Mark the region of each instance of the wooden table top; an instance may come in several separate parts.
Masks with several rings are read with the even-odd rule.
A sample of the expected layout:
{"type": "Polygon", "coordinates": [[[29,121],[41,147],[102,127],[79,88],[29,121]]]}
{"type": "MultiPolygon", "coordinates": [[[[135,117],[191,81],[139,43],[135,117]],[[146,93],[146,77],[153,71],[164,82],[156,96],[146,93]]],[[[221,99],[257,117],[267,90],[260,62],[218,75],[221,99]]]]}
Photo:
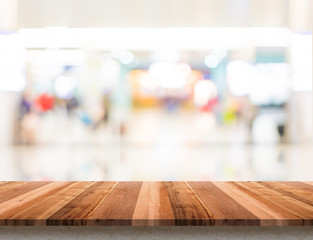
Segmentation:
{"type": "Polygon", "coordinates": [[[262,226],[313,225],[313,182],[93,182],[0,182],[0,226],[17,226],[36,225],[41,226],[52,225],[67,226],[71,225],[78,226],[90,225],[103,226],[169,226],[178,225],[182,226],[199,225],[227,226],[262,226]]]}

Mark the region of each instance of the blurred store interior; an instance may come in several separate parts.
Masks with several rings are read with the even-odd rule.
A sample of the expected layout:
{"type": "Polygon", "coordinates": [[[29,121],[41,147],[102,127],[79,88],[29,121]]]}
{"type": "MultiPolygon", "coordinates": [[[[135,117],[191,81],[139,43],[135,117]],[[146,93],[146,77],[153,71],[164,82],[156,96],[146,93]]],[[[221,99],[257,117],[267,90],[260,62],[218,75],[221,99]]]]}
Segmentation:
{"type": "Polygon", "coordinates": [[[313,163],[312,96],[312,45],[313,1],[309,0],[136,0],[131,1],[125,0],[0,0],[0,180],[312,180],[313,163]]]}

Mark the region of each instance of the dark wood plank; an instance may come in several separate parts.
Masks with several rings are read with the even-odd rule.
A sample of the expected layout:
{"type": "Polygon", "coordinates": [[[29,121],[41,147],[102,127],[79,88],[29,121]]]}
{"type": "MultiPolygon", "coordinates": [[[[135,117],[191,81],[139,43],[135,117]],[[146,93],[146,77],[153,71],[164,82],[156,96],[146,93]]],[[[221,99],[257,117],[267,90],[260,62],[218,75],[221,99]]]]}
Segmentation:
{"type": "Polygon", "coordinates": [[[243,206],[260,219],[260,226],[274,226],[303,225],[303,220],[299,217],[287,211],[273,203],[263,198],[259,195],[252,192],[247,189],[242,187],[243,186],[238,185],[238,182],[213,182],[214,186],[215,185],[225,192],[229,196],[237,202],[243,206]]]}
{"type": "Polygon", "coordinates": [[[175,219],[175,225],[189,225],[193,226],[200,225],[215,225],[215,218],[213,214],[206,208],[204,203],[200,199],[185,182],[165,182],[165,183],[171,204],[173,212],[175,219]]]}
{"type": "Polygon", "coordinates": [[[207,208],[214,216],[215,221],[215,225],[220,225],[224,226],[227,225],[238,226],[247,224],[253,226],[253,225],[257,226],[260,225],[260,219],[232,198],[211,182],[187,182],[204,203],[207,208]]]}
{"type": "Polygon", "coordinates": [[[174,217],[170,203],[169,197],[164,182],[143,182],[133,217],[132,226],[170,226],[175,224],[174,217]]]}
{"type": "Polygon", "coordinates": [[[48,218],[57,211],[65,206],[69,202],[75,198],[95,183],[96,182],[73,182],[73,183],[63,188],[51,195],[32,205],[13,215],[7,219],[7,225],[45,225],[48,218]]]}
{"type": "Polygon", "coordinates": [[[90,225],[101,225],[110,226],[119,225],[123,226],[128,225],[128,226],[132,225],[132,219],[133,215],[137,202],[142,183],[143,182],[119,182],[117,185],[109,195],[95,211],[94,213],[87,218],[88,219],[87,224],[90,225]]]}
{"type": "Polygon", "coordinates": [[[62,226],[71,225],[76,225],[74,226],[83,225],[87,225],[87,221],[86,218],[91,215],[106,198],[111,192],[114,188],[118,182],[97,182],[91,186],[83,192],[78,196],[57,211],[53,214],[49,216],[47,221],[47,225],[64,225],[62,226]]]}
{"type": "Polygon", "coordinates": [[[303,219],[306,226],[307,225],[313,225],[313,207],[307,204],[295,199],[269,188],[264,186],[259,183],[255,182],[239,182],[236,184],[238,184],[252,192],[273,203],[282,208],[286,211],[292,213],[297,216],[303,219]]]}

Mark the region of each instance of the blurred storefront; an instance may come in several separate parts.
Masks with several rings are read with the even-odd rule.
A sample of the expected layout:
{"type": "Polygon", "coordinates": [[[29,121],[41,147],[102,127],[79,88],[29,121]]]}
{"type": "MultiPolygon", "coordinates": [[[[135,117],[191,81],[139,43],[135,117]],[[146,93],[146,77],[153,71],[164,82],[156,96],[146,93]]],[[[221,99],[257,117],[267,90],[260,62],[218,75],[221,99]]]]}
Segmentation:
{"type": "MultiPolygon", "coordinates": [[[[296,161],[293,147],[297,146],[295,152],[313,142],[312,116],[312,36],[310,8],[312,1],[261,1],[241,1],[241,8],[228,1],[196,1],[194,11],[190,11],[190,3],[167,3],[163,0],[156,4],[131,4],[128,11],[123,1],[95,1],[86,14],[80,14],[87,1],[41,1],[0,1],[0,147],[7,156],[4,161],[11,161],[24,158],[31,159],[33,153],[38,161],[45,145],[63,159],[72,151],[80,151],[87,156],[90,152],[89,146],[95,147],[100,158],[95,156],[91,162],[80,159],[73,167],[87,172],[92,168],[100,179],[113,179],[114,169],[130,167],[134,174],[130,177],[127,171],[117,173],[117,179],[135,178],[136,168],[128,166],[138,157],[141,167],[150,164],[165,171],[164,179],[177,179],[183,177],[173,174],[174,165],[182,158],[186,167],[182,171],[193,180],[195,171],[203,172],[201,179],[217,179],[243,177],[246,168],[254,168],[246,176],[258,179],[288,179],[285,160],[296,161]],[[267,175],[257,155],[265,147],[264,156],[274,161],[278,172],[267,175]],[[193,158],[193,154],[201,159],[201,164],[207,166],[207,172],[197,167],[188,175],[188,167],[193,168],[186,157],[193,158]],[[165,11],[164,19],[150,14],[163,4],[173,11],[165,11]],[[107,8],[103,8],[106,14],[96,9],[106,4],[113,9],[119,9],[117,16],[110,15],[107,8]],[[139,8],[147,15],[145,22],[130,11],[139,8]],[[144,164],[142,153],[146,153],[151,159],[144,164]],[[232,158],[232,154],[243,158],[237,162],[232,158]],[[209,155],[215,163],[209,164],[209,155]],[[105,157],[107,152],[113,162],[105,157]],[[230,155],[224,155],[224,151],[229,151],[230,155]],[[63,149],[67,153],[62,157],[63,149]]],[[[63,161],[59,163],[65,174],[43,173],[26,173],[25,179],[76,179],[77,175],[63,161]]],[[[137,179],[148,177],[139,169],[137,179]]]]}

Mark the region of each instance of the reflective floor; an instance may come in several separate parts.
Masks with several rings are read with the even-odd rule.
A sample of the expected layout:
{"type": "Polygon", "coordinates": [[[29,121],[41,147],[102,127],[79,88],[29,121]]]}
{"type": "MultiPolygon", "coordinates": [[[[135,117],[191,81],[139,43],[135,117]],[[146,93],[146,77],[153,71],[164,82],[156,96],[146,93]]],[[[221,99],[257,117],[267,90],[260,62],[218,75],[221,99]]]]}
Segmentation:
{"type": "MultiPolygon", "coordinates": [[[[296,145],[265,143],[253,144],[245,142],[246,134],[244,129],[239,128],[219,129],[216,125],[198,128],[202,120],[196,115],[166,115],[166,117],[159,113],[154,114],[145,112],[136,114],[129,121],[127,133],[124,137],[114,134],[112,130],[103,127],[95,131],[83,130],[75,125],[80,123],[63,124],[50,118],[42,125],[41,138],[39,144],[28,146],[0,146],[0,180],[119,180],[258,180],[313,180],[313,150],[312,145],[296,145]],[[47,125],[58,123],[58,127],[52,128],[47,125]]],[[[211,116],[206,116],[206,124],[211,116]]]]}
{"type": "Polygon", "coordinates": [[[263,145],[256,146],[250,145],[218,145],[199,146],[169,145],[159,146],[155,145],[149,146],[142,146],[130,144],[90,145],[46,145],[31,147],[12,147],[1,150],[0,180],[312,180],[313,158],[313,151],[311,146],[299,146],[281,145],[277,146],[263,145]]]}

